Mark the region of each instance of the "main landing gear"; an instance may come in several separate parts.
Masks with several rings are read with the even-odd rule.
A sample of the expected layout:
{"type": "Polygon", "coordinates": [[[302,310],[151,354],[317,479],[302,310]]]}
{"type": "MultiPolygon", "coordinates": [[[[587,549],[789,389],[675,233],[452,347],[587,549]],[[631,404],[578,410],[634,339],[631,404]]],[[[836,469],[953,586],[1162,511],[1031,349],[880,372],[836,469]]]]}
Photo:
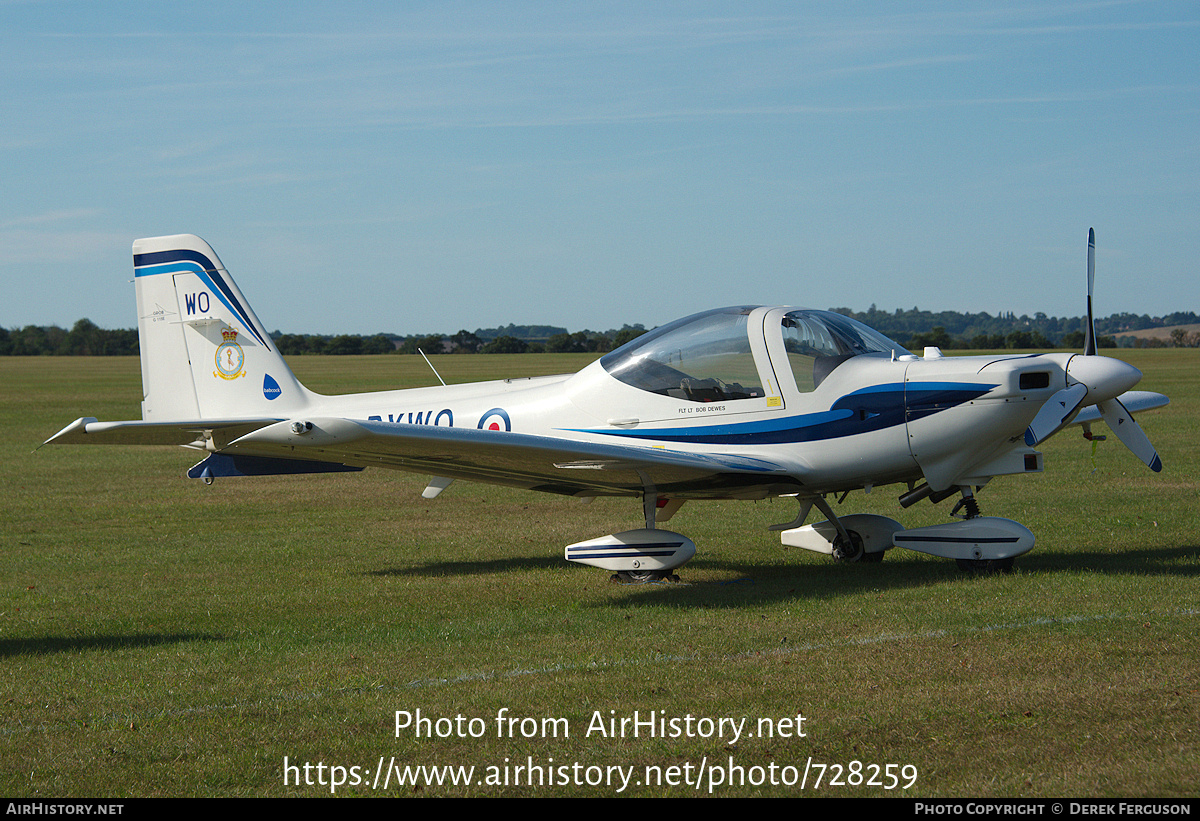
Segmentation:
{"type": "Polygon", "coordinates": [[[658,516],[658,497],[647,481],[648,488],[643,500],[646,527],[601,537],[573,544],[566,548],[565,559],[614,572],[611,581],[628,584],[642,584],[658,581],[679,581],[679,577],[672,572],[695,556],[695,544],[683,535],[654,527],[656,521],[669,519],[682,503],[682,500],[672,500],[663,505],[664,515],[658,516]]]}

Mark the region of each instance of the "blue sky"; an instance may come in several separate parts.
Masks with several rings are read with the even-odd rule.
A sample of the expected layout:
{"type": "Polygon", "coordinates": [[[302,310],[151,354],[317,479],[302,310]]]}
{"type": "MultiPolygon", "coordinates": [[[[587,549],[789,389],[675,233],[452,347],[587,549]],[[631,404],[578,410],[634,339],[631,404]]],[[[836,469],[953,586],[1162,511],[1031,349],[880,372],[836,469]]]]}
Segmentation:
{"type": "Polygon", "coordinates": [[[635,322],[649,327],[708,307],[750,303],[1080,315],[1083,311],[1086,230],[1097,229],[1097,313],[1200,310],[1200,5],[1193,2],[1086,2],[388,3],[113,3],[0,1],[0,144],[5,194],[0,199],[0,327],[72,323],[84,316],[104,327],[135,326],[130,247],[136,237],[195,232],[211,243],[269,329],[308,333],[420,333],[535,322],[601,330],[635,322]]]}

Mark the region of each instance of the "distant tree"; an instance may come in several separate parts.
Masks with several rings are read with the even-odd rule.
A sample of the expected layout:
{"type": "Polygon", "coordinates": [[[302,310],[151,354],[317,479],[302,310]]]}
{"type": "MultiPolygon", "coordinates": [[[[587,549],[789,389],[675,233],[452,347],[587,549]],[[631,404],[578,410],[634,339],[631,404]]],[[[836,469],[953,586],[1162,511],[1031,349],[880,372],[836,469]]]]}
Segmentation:
{"type": "Polygon", "coordinates": [[[1005,342],[1005,347],[1012,349],[1027,349],[1033,347],[1032,336],[1030,332],[1026,331],[1013,331],[1007,335],[1005,342]]]}
{"type": "Polygon", "coordinates": [[[936,326],[930,332],[914,334],[909,340],[908,347],[914,350],[918,350],[926,347],[935,346],[944,349],[952,348],[954,343],[944,327],[936,326]]]}
{"type": "Polygon", "coordinates": [[[310,353],[311,349],[309,339],[306,335],[294,334],[276,334],[275,339],[276,347],[280,353],[286,356],[291,355],[298,355],[310,353]]]}
{"type": "Polygon", "coordinates": [[[612,344],[614,348],[619,347],[647,332],[642,328],[633,328],[627,326],[618,331],[614,337],[612,344]]]}
{"type": "Polygon", "coordinates": [[[396,347],[392,341],[387,335],[381,333],[362,338],[362,344],[361,353],[373,355],[395,353],[396,347]]]}
{"type": "Polygon", "coordinates": [[[33,356],[46,355],[51,352],[47,335],[46,329],[38,326],[29,325],[19,330],[14,330],[12,334],[12,341],[11,354],[18,356],[33,356]]]}
{"type": "Polygon", "coordinates": [[[555,326],[539,325],[517,325],[510,323],[505,326],[483,329],[478,329],[474,332],[480,339],[486,342],[502,336],[511,336],[528,342],[534,340],[544,340],[558,333],[566,333],[567,329],[555,326]]]}
{"type": "Polygon", "coordinates": [[[46,346],[45,354],[58,354],[63,350],[68,332],[64,329],[58,326],[48,326],[43,329],[45,334],[46,346]]]}
{"type": "Polygon", "coordinates": [[[84,318],[77,321],[70,332],[64,338],[62,347],[59,352],[64,355],[99,355],[104,352],[103,331],[88,319],[84,318]]]}
{"type": "Polygon", "coordinates": [[[971,338],[970,343],[970,347],[977,349],[997,349],[1005,347],[1005,337],[1001,334],[979,334],[971,338]]]}
{"type": "Polygon", "coordinates": [[[459,331],[450,338],[453,353],[477,353],[483,343],[480,338],[474,333],[464,329],[459,331]]]}
{"type": "Polygon", "coordinates": [[[325,347],[324,353],[334,355],[356,355],[362,353],[362,339],[360,336],[348,335],[340,335],[332,338],[325,347]]]}
{"type": "Polygon", "coordinates": [[[481,348],[481,352],[486,354],[509,353],[525,353],[530,346],[525,341],[509,335],[504,335],[494,339],[487,343],[481,348]]]}
{"type": "Polygon", "coordinates": [[[1083,349],[1085,342],[1085,334],[1081,331],[1072,331],[1065,334],[1062,338],[1061,343],[1061,347],[1071,349],[1083,349]]]}
{"type": "Polygon", "coordinates": [[[445,338],[440,334],[432,334],[434,335],[416,336],[406,338],[399,348],[399,352],[409,354],[415,354],[423,350],[426,354],[443,353],[443,343],[445,338]]]}
{"type": "Polygon", "coordinates": [[[118,329],[110,332],[113,346],[112,355],[138,355],[140,352],[140,344],[139,335],[137,329],[118,329]]]}
{"type": "Polygon", "coordinates": [[[588,337],[583,331],[572,334],[565,333],[555,334],[548,339],[545,346],[546,351],[552,353],[571,353],[588,351],[588,337]]]}

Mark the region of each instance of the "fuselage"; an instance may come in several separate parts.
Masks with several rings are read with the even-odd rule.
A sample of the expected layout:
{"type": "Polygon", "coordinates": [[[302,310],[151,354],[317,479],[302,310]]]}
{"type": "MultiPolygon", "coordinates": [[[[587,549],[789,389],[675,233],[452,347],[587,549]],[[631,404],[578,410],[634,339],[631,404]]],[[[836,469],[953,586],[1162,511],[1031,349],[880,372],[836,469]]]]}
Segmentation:
{"type": "MultiPolygon", "coordinates": [[[[610,442],[688,452],[761,456],[785,467],[808,489],[822,493],[924,479],[936,490],[971,481],[981,483],[997,473],[1028,472],[1033,464],[1021,437],[1046,399],[1065,386],[1069,354],[945,357],[934,351],[920,358],[898,349],[845,355],[815,355],[805,346],[789,345],[783,321],[791,308],[743,308],[736,333],[744,334],[745,347],[725,346],[702,363],[680,350],[669,363],[658,349],[646,354],[616,352],[574,374],[337,396],[308,395],[303,413],[405,424],[471,428],[593,442],[610,442]],[[722,379],[707,373],[730,373],[740,380],[722,379]]],[[[675,333],[687,337],[687,326],[675,333]]]]}

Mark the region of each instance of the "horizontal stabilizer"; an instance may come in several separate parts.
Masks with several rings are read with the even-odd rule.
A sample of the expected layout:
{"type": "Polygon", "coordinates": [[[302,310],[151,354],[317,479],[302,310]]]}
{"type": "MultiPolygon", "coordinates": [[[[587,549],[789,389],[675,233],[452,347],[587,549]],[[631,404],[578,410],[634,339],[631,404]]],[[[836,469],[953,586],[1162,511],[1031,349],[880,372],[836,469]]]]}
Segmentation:
{"type": "Polygon", "coordinates": [[[84,417],[76,420],[48,439],[42,444],[124,444],[147,445],[189,445],[206,434],[220,431],[225,434],[224,439],[228,441],[279,421],[275,419],[255,418],[187,420],[169,422],[127,421],[99,422],[95,417],[84,417]]]}

